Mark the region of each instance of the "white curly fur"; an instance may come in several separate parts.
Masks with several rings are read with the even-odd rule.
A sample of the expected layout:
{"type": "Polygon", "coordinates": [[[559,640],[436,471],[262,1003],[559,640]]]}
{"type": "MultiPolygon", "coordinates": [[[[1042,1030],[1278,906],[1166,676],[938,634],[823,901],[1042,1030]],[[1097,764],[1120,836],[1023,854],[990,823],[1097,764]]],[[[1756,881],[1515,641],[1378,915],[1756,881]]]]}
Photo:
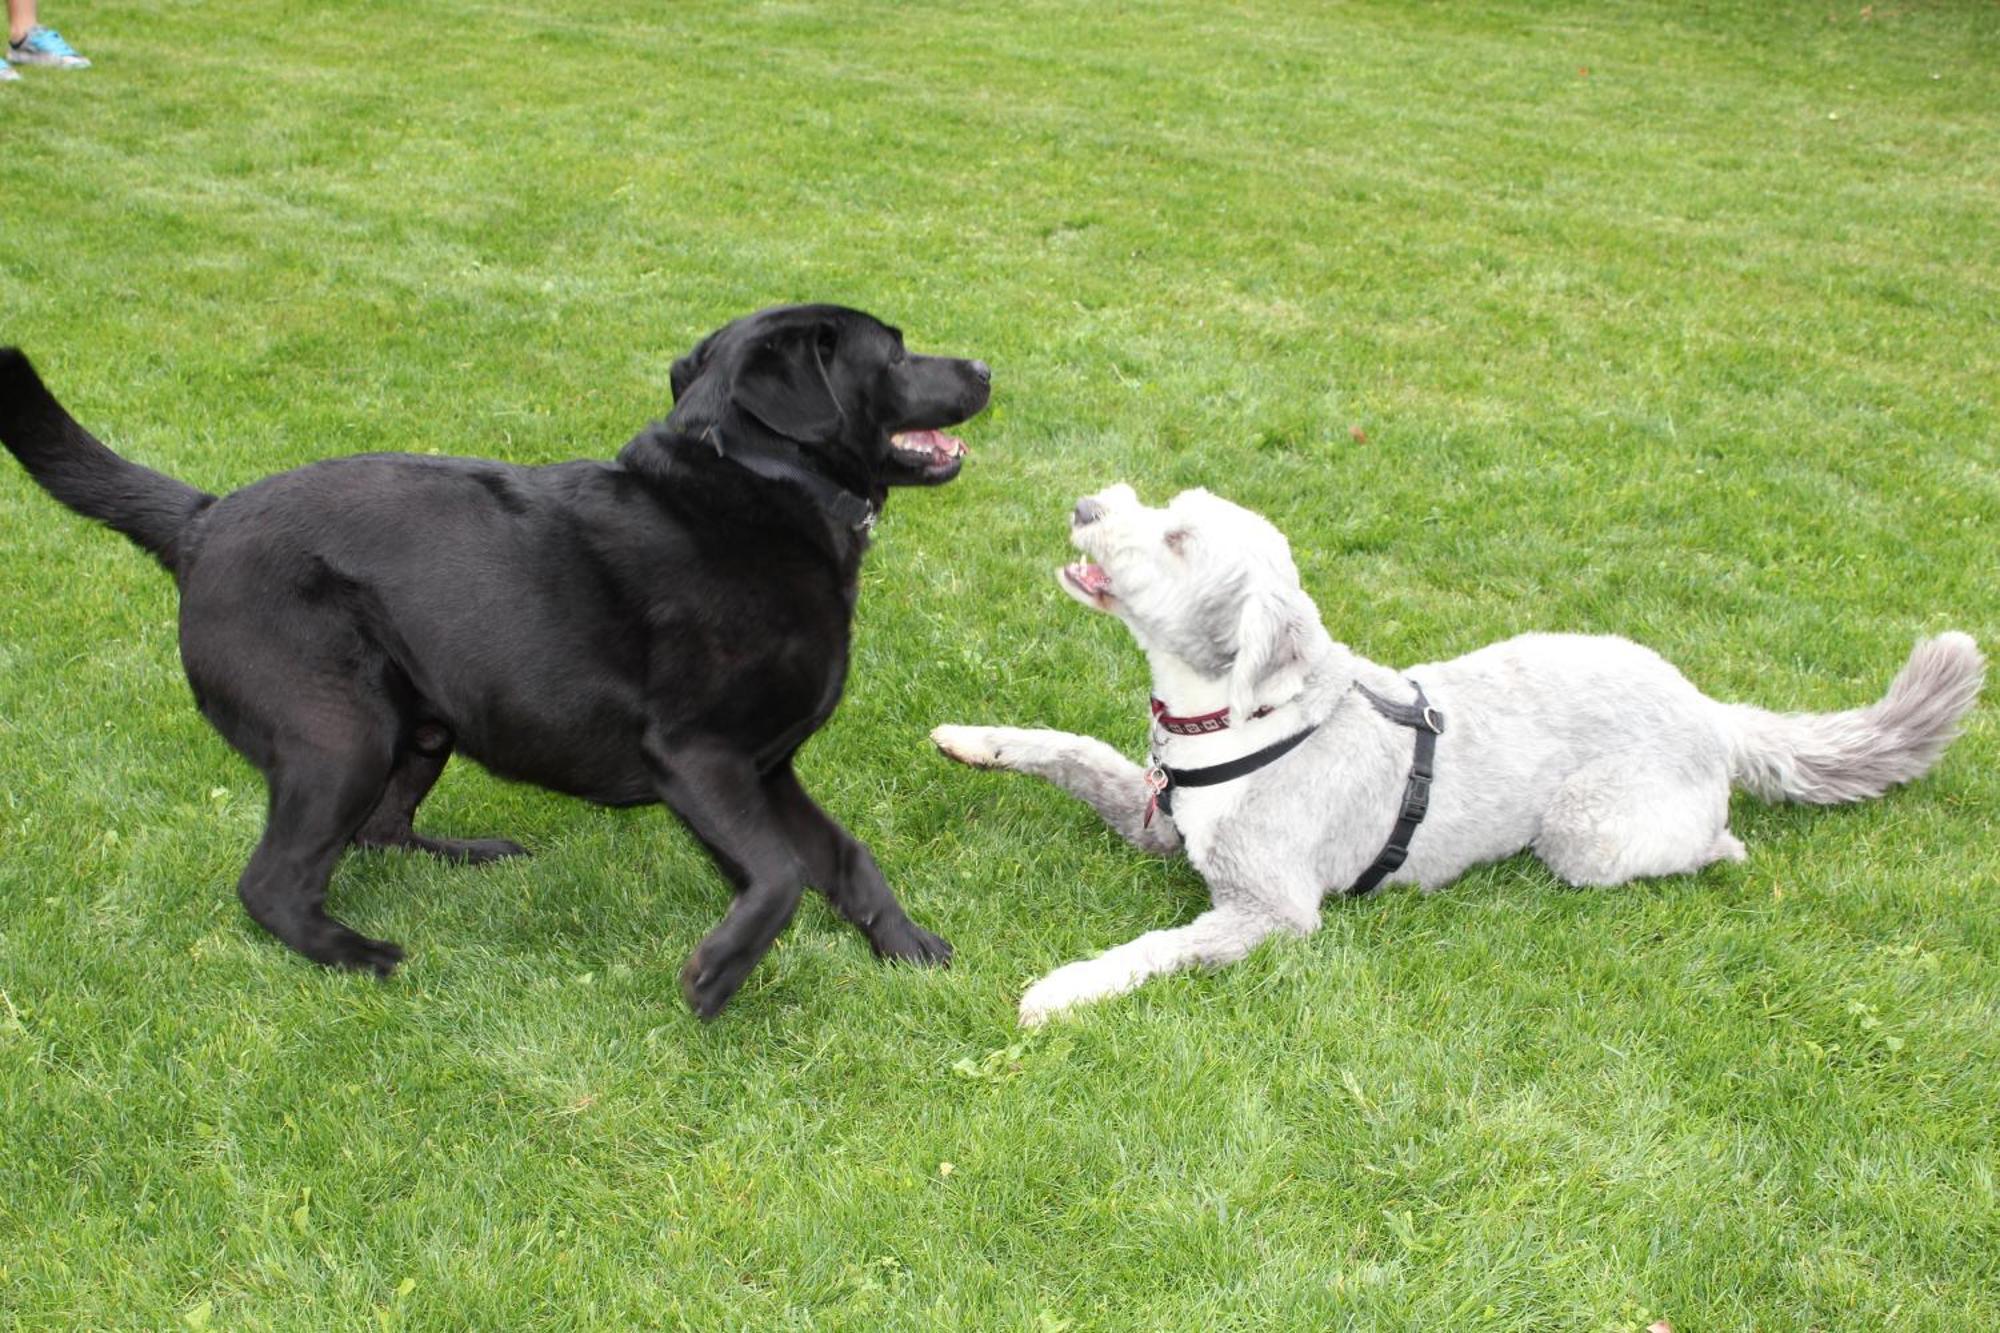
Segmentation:
{"type": "Polygon", "coordinates": [[[1183,850],[1210,886],[1214,907],[1186,926],[1154,932],[1040,979],[1021,998],[1020,1019],[1030,1026],[1072,1006],[1125,992],[1159,972],[1235,961],[1275,931],[1312,932],[1324,895],[1348,887],[1380,851],[1395,821],[1411,760],[1412,733],[1377,714],[1354,686],[1407,702],[1415,679],[1445,717],[1428,815],[1413,837],[1408,861],[1385,882],[1439,888],[1473,866],[1531,848],[1557,875],[1576,885],[1611,885],[1745,857],[1726,823],[1732,782],[1766,798],[1825,803],[1861,800],[1925,773],[1949,743],[1981,687],[1984,661],[1970,636],[1954,631],[1920,643],[1882,701],[1847,713],[1786,715],[1710,700],[1656,653],[1620,637],[1530,634],[1402,672],[1367,661],[1330,637],[1301,585],[1284,536],[1260,516],[1199,489],[1149,509],[1122,484],[1078,503],[1071,539],[1091,560],[1059,570],[1058,582],[1081,603],[1120,617],[1151,661],[1155,695],[1181,716],[1229,708],[1231,727],[1211,735],[1181,736],[1153,727],[1153,762],[1181,769],[1219,764],[1318,723],[1309,740],[1277,761],[1233,783],[1175,791],[1172,816],[1146,821],[1145,770],[1100,741],[1057,731],[942,725],[931,734],[943,752],[967,764],[1029,773],[1057,784],[1093,806],[1123,838],[1156,855],[1183,850]]]}

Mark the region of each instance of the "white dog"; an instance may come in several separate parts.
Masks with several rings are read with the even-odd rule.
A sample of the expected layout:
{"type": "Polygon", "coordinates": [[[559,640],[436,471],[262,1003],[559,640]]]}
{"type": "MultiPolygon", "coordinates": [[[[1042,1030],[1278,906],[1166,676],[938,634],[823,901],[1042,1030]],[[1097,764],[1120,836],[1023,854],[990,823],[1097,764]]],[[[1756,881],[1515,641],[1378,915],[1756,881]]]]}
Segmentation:
{"type": "Polygon", "coordinates": [[[1102,741],[1050,730],[940,725],[931,735],[943,752],[970,765],[1026,772],[1057,784],[1094,807],[1114,830],[1141,850],[1166,856],[1182,848],[1210,886],[1214,906],[1186,926],[1158,931],[1043,977],[1020,1000],[1020,1019],[1031,1026],[1069,1007],[1125,992],[1157,972],[1237,961],[1273,932],[1315,930],[1323,897],[1390,882],[1439,888],[1473,866],[1529,849],[1572,885],[1615,885],[1636,877],[1683,873],[1746,854],[1726,825],[1732,782],[1766,799],[1835,804],[1865,799],[1928,771],[1980,691],[1984,662],[1971,637],[1954,631],[1920,643],[1881,701],[1848,713],[1783,715],[1708,699],[1656,653],[1622,638],[1531,634],[1404,672],[1373,664],[1330,637],[1301,585],[1284,536],[1260,516],[1198,489],[1159,509],[1145,506],[1122,484],[1077,503],[1071,541],[1090,559],[1062,568],[1058,582],[1084,605],[1119,616],[1148,655],[1153,676],[1152,768],[1131,763],[1102,741]]]}

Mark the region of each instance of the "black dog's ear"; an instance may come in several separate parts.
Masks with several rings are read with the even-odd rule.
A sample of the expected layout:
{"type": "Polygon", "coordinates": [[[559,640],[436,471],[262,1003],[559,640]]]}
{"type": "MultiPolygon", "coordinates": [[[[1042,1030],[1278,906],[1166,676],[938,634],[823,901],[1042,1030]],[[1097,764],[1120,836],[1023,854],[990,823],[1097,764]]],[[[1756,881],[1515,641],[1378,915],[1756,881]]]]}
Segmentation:
{"type": "Polygon", "coordinates": [[[717,335],[712,334],[705,338],[690,352],[673,363],[670,372],[670,387],[673,398],[677,403],[689,386],[705,368],[709,353],[717,335]]]}
{"type": "Polygon", "coordinates": [[[819,442],[833,439],[845,422],[845,413],[835,393],[828,370],[836,349],[836,332],[831,324],[818,324],[756,347],[744,360],[736,376],[731,397],[739,408],[778,434],[799,442],[819,442]]]}

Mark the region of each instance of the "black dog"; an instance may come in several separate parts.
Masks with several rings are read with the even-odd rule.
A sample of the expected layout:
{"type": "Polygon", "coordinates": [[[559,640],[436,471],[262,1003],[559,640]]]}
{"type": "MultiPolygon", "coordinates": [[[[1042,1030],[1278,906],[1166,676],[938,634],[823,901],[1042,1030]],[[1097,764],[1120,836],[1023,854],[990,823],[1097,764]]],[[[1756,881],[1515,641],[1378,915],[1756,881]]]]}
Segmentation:
{"type": "Polygon", "coordinates": [[[17,349],[0,349],[0,438],[57,500],[129,536],[173,573],[180,590],[182,662],[203,716],[266,777],[268,824],[238,886],[249,915],[292,948],[321,963],[389,974],[403,950],[348,929],[323,908],[329,876],[346,845],[412,847],[471,864],[522,852],[512,842],[436,840],[415,834],[411,818],[455,747],[498,773],[613,806],[665,801],[701,841],[738,892],[729,912],[686,961],[681,989],[697,1015],[716,1015],[790,919],[808,881],[886,957],[942,965],[950,946],[906,917],[869,852],[801,790],[791,760],[841,698],[861,559],[889,486],[943,484],[963,466],[963,443],[940,432],[986,406],[990,375],[983,362],[907,355],[899,332],[856,310],[806,305],[766,310],[723,327],[672,367],[673,412],[626,444],[615,463],[584,461],[532,468],[487,461],[384,454],[316,462],[217,498],[116,456],[68,416],[17,349]]]}

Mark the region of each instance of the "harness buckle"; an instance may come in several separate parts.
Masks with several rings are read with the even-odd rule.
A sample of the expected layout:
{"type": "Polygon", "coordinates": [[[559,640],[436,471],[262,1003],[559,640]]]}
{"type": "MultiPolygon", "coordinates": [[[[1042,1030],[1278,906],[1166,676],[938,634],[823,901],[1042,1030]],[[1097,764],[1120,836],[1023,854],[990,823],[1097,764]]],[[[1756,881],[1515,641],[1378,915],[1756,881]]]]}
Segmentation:
{"type": "Polygon", "coordinates": [[[1422,725],[1434,735],[1441,735],[1444,729],[1444,720],[1441,714],[1433,707],[1426,704],[1420,714],[1422,725]]]}
{"type": "Polygon", "coordinates": [[[1412,823],[1420,822],[1426,816],[1431,787],[1431,778],[1413,773],[1407,782],[1401,809],[1401,818],[1412,823]]]}

